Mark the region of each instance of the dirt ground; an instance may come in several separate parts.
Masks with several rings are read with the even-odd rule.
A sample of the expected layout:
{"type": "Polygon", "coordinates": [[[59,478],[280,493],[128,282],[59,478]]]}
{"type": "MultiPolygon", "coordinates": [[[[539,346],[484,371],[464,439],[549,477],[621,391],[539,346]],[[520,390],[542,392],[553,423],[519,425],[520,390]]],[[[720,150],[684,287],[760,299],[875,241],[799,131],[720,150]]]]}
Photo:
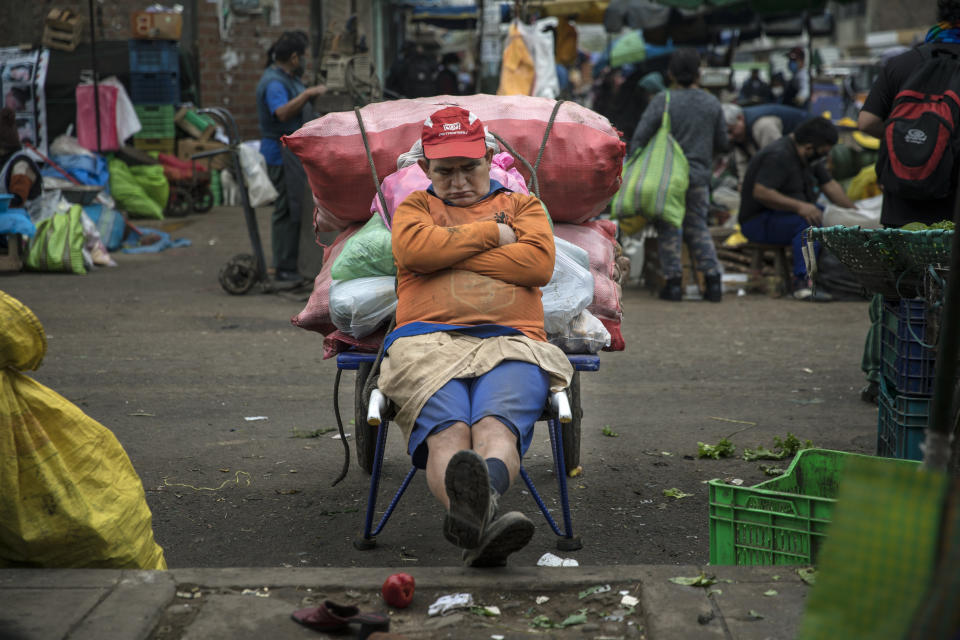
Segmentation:
{"type": "MultiPolygon", "coordinates": [[[[32,308],[48,331],[49,347],[45,362],[34,375],[114,431],[141,476],[153,514],[155,533],[171,567],[285,566],[363,566],[408,567],[458,564],[460,555],[440,535],[441,508],[428,495],[422,473],[417,475],[373,551],[354,550],[368,488],[368,476],[352,462],[347,479],[331,488],[344,460],[331,405],[335,363],[322,360],[321,336],[292,326],[288,319],[303,307],[305,295],[224,294],[216,273],[232,254],[250,250],[240,209],[217,209],[167,225],[175,237],[191,238],[193,246],[152,255],[115,254],[120,266],[82,276],[24,273],[0,276],[0,287],[32,308]]],[[[721,304],[661,302],[637,287],[624,290],[625,353],[603,353],[600,372],[583,374],[582,475],[570,483],[574,528],[584,541],[581,551],[560,553],[534,502],[515,484],[501,504],[524,511],[539,524],[534,540],[510,562],[531,567],[548,550],[585,565],[705,563],[709,558],[707,479],[739,478],[748,486],[767,479],[757,463],[739,459],[741,450],[793,434],[824,448],[873,453],[876,439],[876,407],[859,400],[861,351],[868,323],[866,303],[811,304],[756,295],[727,297],[721,304]],[[729,434],[739,457],[717,461],[696,459],[698,441],[712,443],[729,434]],[[672,487],[693,495],[678,500],[662,495],[672,487]]],[[[558,507],[545,427],[524,464],[551,508],[558,507]]],[[[407,472],[409,463],[395,429],[391,432],[380,505],[407,472]]],[[[352,434],[353,373],[345,372],[341,398],[346,430],[352,434]]],[[[259,215],[265,239],[269,211],[259,215]]]]}

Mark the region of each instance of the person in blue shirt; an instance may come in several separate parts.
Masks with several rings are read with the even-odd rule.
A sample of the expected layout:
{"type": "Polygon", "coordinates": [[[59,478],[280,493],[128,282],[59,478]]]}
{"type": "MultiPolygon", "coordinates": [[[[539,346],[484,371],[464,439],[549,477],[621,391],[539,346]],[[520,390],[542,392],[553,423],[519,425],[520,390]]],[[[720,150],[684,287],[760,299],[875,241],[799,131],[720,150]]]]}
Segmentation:
{"type": "Polygon", "coordinates": [[[326,87],[321,84],[308,88],[299,80],[303,74],[307,41],[306,35],[301,32],[285,32],[268,50],[268,64],[256,88],[258,119],[262,137],[260,150],[266,161],[270,178],[278,193],[272,218],[272,253],[276,280],[296,282],[303,279],[297,270],[300,224],[298,206],[305,182],[303,170],[295,156],[281,144],[280,138],[296,131],[313,115],[309,100],[325,93],[326,87]]]}

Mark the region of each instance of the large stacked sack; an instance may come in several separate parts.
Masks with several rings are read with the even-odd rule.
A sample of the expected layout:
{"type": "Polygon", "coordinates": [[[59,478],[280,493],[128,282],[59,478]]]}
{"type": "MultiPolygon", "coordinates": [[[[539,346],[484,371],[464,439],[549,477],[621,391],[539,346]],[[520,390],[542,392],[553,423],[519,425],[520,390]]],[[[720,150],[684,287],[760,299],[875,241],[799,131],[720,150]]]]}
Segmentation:
{"type": "Polygon", "coordinates": [[[593,277],[594,291],[592,300],[586,310],[598,319],[610,334],[610,344],[604,349],[610,351],[624,351],[625,344],[620,327],[622,319],[621,292],[620,283],[624,274],[624,261],[616,241],[616,224],[608,220],[595,220],[580,224],[555,224],[554,229],[555,236],[584,250],[589,255],[589,269],[593,277]]]}
{"type": "MultiPolygon", "coordinates": [[[[557,111],[538,171],[540,195],[555,222],[581,223],[599,214],[619,188],[624,146],[615,130],[606,118],[575,103],[565,101],[557,111]]],[[[419,138],[423,121],[432,113],[446,106],[458,105],[478,115],[491,131],[499,135],[532,164],[536,161],[555,100],[525,96],[469,96],[443,96],[413,100],[399,100],[372,104],[360,109],[370,149],[380,181],[394,172],[398,156],[408,151],[412,142],[419,138]]],[[[354,222],[365,222],[370,216],[365,204],[373,198],[375,190],[357,118],[355,112],[336,112],[310,122],[291,135],[284,137],[284,143],[301,159],[313,192],[323,230],[340,230],[354,222]]],[[[531,178],[525,166],[517,166],[526,181],[531,178]]]]}
{"type": "MultiPolygon", "coordinates": [[[[395,277],[390,231],[391,215],[379,215],[379,203],[375,201],[370,208],[378,212],[363,225],[354,225],[343,231],[325,251],[323,268],[315,281],[314,290],[304,310],[290,321],[297,326],[327,334],[323,357],[330,357],[349,347],[375,351],[383,338],[383,326],[396,308],[395,277]]],[[[546,333],[550,341],[569,353],[593,353],[611,346],[611,336],[603,317],[614,315],[619,306],[619,295],[613,300],[595,298],[595,282],[599,281],[592,263],[602,264],[605,279],[609,270],[601,257],[593,257],[587,249],[555,236],[557,250],[553,278],[542,290],[546,333]],[[599,311],[604,315],[598,318],[592,311],[599,311]]],[[[384,180],[383,190],[390,210],[410,193],[429,186],[429,181],[416,164],[390,175],[384,180]]],[[[491,176],[523,193],[527,191],[508,154],[497,154],[491,176]]],[[[597,243],[596,238],[588,234],[587,239],[597,243]]],[[[579,229],[579,225],[556,225],[573,227],[579,229]]],[[[599,233],[584,227],[594,235],[599,233]]]]}
{"type": "MultiPolygon", "coordinates": [[[[477,113],[488,127],[532,163],[536,161],[555,101],[524,96],[499,97],[479,95],[462,97],[447,96],[373,104],[360,110],[370,150],[377,168],[385,208],[375,190],[355,112],[332,113],[311,122],[283,140],[304,164],[316,206],[314,221],[316,231],[342,231],[333,244],[325,250],[323,269],[316,279],[313,293],[304,310],[290,320],[297,326],[326,334],[325,358],[347,347],[376,350],[382,338],[383,325],[395,308],[395,269],[389,237],[393,211],[410,193],[427,188],[431,183],[416,162],[422,122],[433,112],[453,103],[477,113]]],[[[607,228],[585,222],[599,213],[619,187],[624,146],[607,119],[574,103],[563,103],[555,114],[538,172],[540,195],[551,216],[557,227],[573,227],[567,239],[557,232],[557,259],[552,282],[542,289],[548,338],[570,354],[621,349],[619,288],[615,278],[615,241],[607,228]]],[[[516,192],[528,193],[529,171],[508,153],[498,153],[493,160],[490,177],[516,192]]]]}

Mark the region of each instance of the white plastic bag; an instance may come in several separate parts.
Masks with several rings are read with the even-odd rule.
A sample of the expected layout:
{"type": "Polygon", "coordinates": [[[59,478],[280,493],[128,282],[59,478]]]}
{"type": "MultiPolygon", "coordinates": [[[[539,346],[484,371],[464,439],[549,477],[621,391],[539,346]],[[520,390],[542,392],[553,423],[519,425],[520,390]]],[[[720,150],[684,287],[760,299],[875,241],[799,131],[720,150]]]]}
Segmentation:
{"type": "Polygon", "coordinates": [[[609,346],[611,342],[611,336],[602,323],[585,308],[571,323],[560,332],[556,333],[548,333],[548,341],[568,354],[583,353],[595,354],[605,347],[609,346]]]}
{"type": "Polygon", "coordinates": [[[397,300],[395,288],[396,280],[395,276],[359,277],[352,280],[333,280],[330,287],[329,302],[331,320],[338,329],[356,338],[361,338],[370,334],[386,319],[395,312],[397,300]]]}
{"type": "Polygon", "coordinates": [[[230,170],[224,169],[221,172],[220,180],[221,178],[222,202],[223,206],[241,206],[241,198],[239,188],[230,170]]]}
{"type": "Polygon", "coordinates": [[[877,229],[881,227],[880,221],[882,202],[882,194],[874,197],[858,201],[854,209],[840,207],[831,203],[826,205],[823,215],[823,227],[838,225],[849,226],[859,226],[865,229],[877,229]]]}
{"type": "Polygon", "coordinates": [[[121,143],[142,130],[142,125],[124,86],[116,76],[111,76],[99,82],[103,85],[116,87],[117,91],[116,117],[117,137],[121,143]]]}
{"type": "Polygon", "coordinates": [[[553,275],[550,282],[541,288],[544,313],[544,328],[547,333],[562,333],[569,325],[592,301],[594,292],[594,279],[588,267],[589,257],[584,250],[558,238],[555,238],[556,254],[553,275]]]}
{"type": "Polygon", "coordinates": [[[244,144],[239,145],[241,166],[244,174],[243,178],[246,185],[251,206],[258,207],[266,205],[274,201],[279,195],[271,181],[267,172],[265,158],[256,150],[244,144]]]}

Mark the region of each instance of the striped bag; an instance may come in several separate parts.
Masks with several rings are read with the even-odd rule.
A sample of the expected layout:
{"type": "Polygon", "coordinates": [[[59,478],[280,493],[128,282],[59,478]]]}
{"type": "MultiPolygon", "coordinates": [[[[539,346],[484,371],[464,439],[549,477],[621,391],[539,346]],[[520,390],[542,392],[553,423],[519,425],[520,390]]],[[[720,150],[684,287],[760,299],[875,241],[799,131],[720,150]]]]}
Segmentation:
{"type": "Polygon", "coordinates": [[[85,274],[86,270],[82,254],[84,243],[82,219],[82,207],[74,204],[68,212],[59,212],[37,224],[37,232],[30,241],[24,263],[26,269],[36,271],[61,272],[85,274]]]}
{"type": "Polygon", "coordinates": [[[621,221],[621,227],[639,229],[642,225],[631,219],[639,216],[647,220],[663,219],[667,223],[680,228],[686,211],[686,193],[689,181],[688,163],[680,146],[670,133],[669,101],[670,93],[665,91],[665,101],[661,126],[653,138],[645,148],[637,150],[625,163],[622,176],[622,185],[612,201],[612,217],[621,221]]]}

